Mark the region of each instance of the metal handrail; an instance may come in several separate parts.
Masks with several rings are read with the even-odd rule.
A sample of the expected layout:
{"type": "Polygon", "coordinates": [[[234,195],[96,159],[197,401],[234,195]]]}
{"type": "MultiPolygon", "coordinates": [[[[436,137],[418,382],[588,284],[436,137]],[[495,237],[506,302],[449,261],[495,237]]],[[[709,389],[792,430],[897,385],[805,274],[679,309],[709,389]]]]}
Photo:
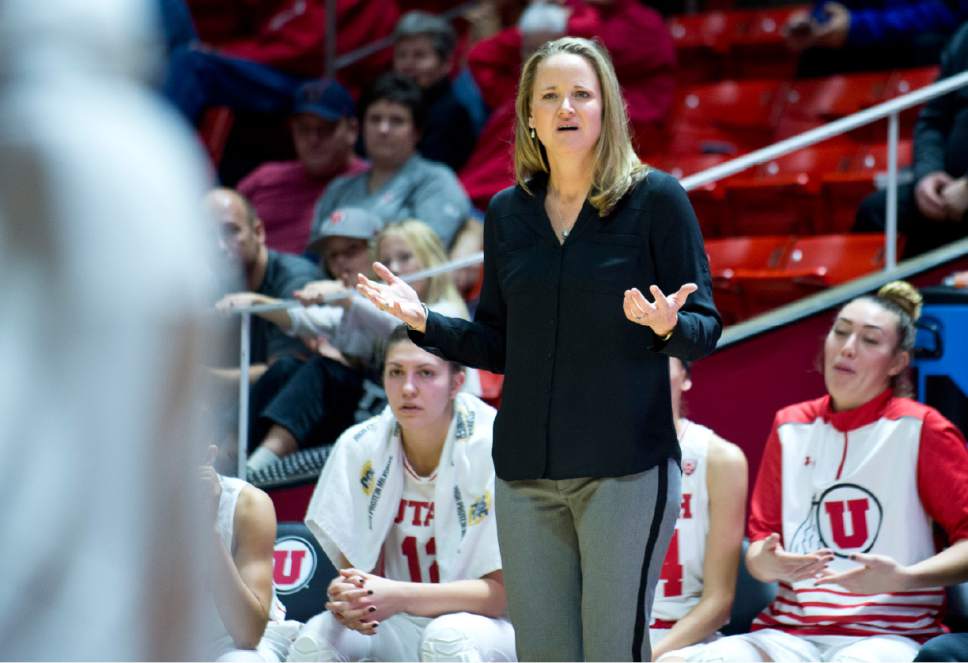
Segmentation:
{"type": "Polygon", "coordinates": [[[816,128],[812,129],[681,179],[682,186],[688,191],[714,182],[742,171],[752,166],[757,165],[879,120],[892,114],[896,114],[942,95],[956,90],[968,84],[968,70],[923,87],[916,90],[816,128]]]}
{"type": "Polygon", "coordinates": [[[899,113],[920,104],[958,89],[968,84],[968,70],[927,86],[822,126],[818,127],[682,179],[681,184],[688,191],[714,182],[765,162],[887,117],[888,121],[888,169],[886,207],[885,249],[885,269],[893,269],[897,263],[896,249],[897,241],[897,154],[899,138],[899,113]]]}
{"type": "Polygon", "coordinates": [[[859,296],[874,291],[890,281],[906,279],[937,266],[954,261],[968,254],[968,238],[964,238],[903,262],[894,268],[882,270],[827,289],[726,328],[717,344],[717,351],[787,324],[793,320],[811,316],[833,308],[859,296]]]}

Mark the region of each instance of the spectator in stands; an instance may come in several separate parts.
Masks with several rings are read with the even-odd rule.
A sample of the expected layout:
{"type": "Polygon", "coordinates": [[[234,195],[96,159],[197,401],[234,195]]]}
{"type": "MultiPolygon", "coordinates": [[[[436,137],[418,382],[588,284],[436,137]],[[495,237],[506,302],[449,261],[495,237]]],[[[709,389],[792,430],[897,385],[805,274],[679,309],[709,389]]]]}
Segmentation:
{"type": "Polygon", "coordinates": [[[358,136],[358,128],[353,101],[348,92],[335,80],[318,80],[303,84],[297,92],[289,125],[297,160],[265,163],[239,182],[237,191],[251,202],[263,224],[267,246],[276,251],[299,254],[305,251],[309,240],[312,221],[313,206],[333,178],[362,172],[367,164],[352,152],[358,136]]]}
{"type": "Polygon", "coordinates": [[[688,362],[671,356],[669,373],[673,411],[682,454],[682,493],[680,511],[673,537],[663,565],[652,611],[653,622],[650,626],[654,660],[659,661],[666,653],[696,644],[713,641],[718,637],[716,630],[728,621],[733,600],[741,551],[747,492],[747,465],[745,456],[740,448],[716,435],[713,431],[682,416],[682,394],[692,386],[688,362]]]}
{"type": "Polygon", "coordinates": [[[276,597],[273,588],[273,552],[276,534],[276,516],[272,501],[267,494],[242,480],[222,475],[213,467],[218,449],[212,444],[205,464],[200,469],[202,490],[207,502],[203,511],[208,521],[210,537],[202,542],[202,551],[207,557],[212,600],[207,618],[212,622],[212,632],[217,636],[209,645],[208,657],[215,661],[263,661],[276,662],[285,660],[290,642],[280,631],[266,629],[271,620],[280,626],[286,611],[276,597]]]}
{"type": "MultiPolygon", "coordinates": [[[[354,366],[356,355],[370,356],[375,350],[367,349],[369,342],[355,325],[342,326],[345,300],[315,307],[310,311],[277,309],[256,313],[257,317],[270,324],[275,331],[299,339],[314,352],[307,365],[301,357],[282,357],[273,362],[253,388],[249,448],[255,450],[247,462],[251,471],[259,470],[293,450],[287,429],[278,427],[266,435],[273,422],[260,415],[271,404],[278,420],[289,422],[288,429],[303,430],[307,419],[319,423],[304,434],[315,440],[330,441],[354,422],[353,415],[362,393],[362,379],[354,366]],[[285,390],[287,394],[280,399],[278,394],[285,390]],[[304,391],[305,398],[296,397],[304,391]]],[[[333,212],[310,250],[321,255],[321,268],[336,279],[301,284],[302,288],[311,286],[326,293],[340,293],[357,273],[369,271],[372,258],[371,247],[382,225],[379,219],[365,209],[345,208],[333,212]]],[[[257,292],[242,292],[227,296],[221,304],[227,309],[277,303],[293,296],[294,290],[281,297],[257,292]]]]}
{"type": "Polygon", "coordinates": [[[968,452],[963,435],[934,409],[901,396],[911,356],[922,296],[906,282],[891,282],[874,295],[856,298],[840,309],[824,343],[823,370],[828,396],[779,410],[766,446],[752,497],[747,565],[752,575],[763,582],[779,582],[779,595],[755,620],[751,634],[731,636],[693,651],[686,660],[857,661],[912,661],[924,639],[942,633],[943,586],[968,579],[968,452]],[[932,529],[936,523],[946,532],[951,547],[937,553],[932,529]]]}
{"type": "Polygon", "coordinates": [[[420,88],[411,79],[390,72],[376,80],[361,100],[360,107],[364,147],[371,166],[369,171],[356,175],[337,178],[328,187],[316,205],[313,238],[317,236],[321,225],[334,209],[350,206],[367,209],[387,223],[405,218],[418,218],[427,223],[438,235],[445,246],[449,246],[470,210],[469,201],[452,171],[444,165],[428,161],[417,153],[416,148],[424,124],[425,114],[420,88]]]}
{"type": "Polygon", "coordinates": [[[413,345],[402,325],[392,333],[387,346],[383,378],[389,405],[382,414],[348,430],[338,441],[323,470],[307,512],[306,523],[340,574],[329,584],[326,611],[309,620],[292,646],[289,661],[452,661],[514,661],[514,631],[505,617],[505,597],[493,502],[495,476],[490,454],[494,409],[460,390],[463,380],[462,369],[413,345]]]}
{"type": "MultiPolygon", "coordinates": [[[[277,298],[290,298],[297,289],[320,277],[319,269],[303,257],[277,252],[266,248],[264,226],[249,202],[232,189],[218,188],[207,194],[205,202],[219,229],[219,246],[225,258],[242,271],[243,287],[236,289],[277,298]]],[[[306,346],[300,341],[289,337],[268,323],[253,319],[251,339],[249,382],[254,383],[264,374],[270,364],[284,356],[304,358],[308,355],[306,346]]],[[[237,382],[240,378],[239,368],[213,368],[214,376],[227,381],[237,382]]],[[[215,305],[218,310],[229,311],[237,300],[236,292],[225,296],[215,305]]]]}
{"type": "MultiPolygon", "coordinates": [[[[310,283],[294,294],[308,307],[260,314],[293,336],[316,341],[318,354],[293,373],[285,384],[261,411],[256,430],[262,443],[250,459],[250,468],[256,470],[298,449],[330,442],[353,421],[364,378],[378,379],[384,344],[397,323],[393,317],[379,310],[340,281],[327,280],[310,283]],[[346,295],[333,301],[338,294],[346,295]]],[[[403,275],[442,264],[446,258],[438,238],[426,224],[411,220],[386,227],[376,241],[376,255],[390,263],[403,275]]],[[[434,308],[467,319],[467,309],[457,293],[448,273],[414,283],[415,287],[426,296],[434,308]]],[[[363,225],[362,215],[373,216],[360,210],[344,210],[345,218],[335,221],[329,220],[322,230],[322,236],[353,232],[353,227],[363,225]]],[[[366,229],[372,229],[376,220],[366,220],[366,229]]],[[[367,268],[353,273],[366,273],[367,268]]]]}
{"type": "Polygon", "coordinates": [[[468,64],[492,113],[483,129],[475,151],[460,174],[461,181],[475,205],[483,210],[493,194],[514,183],[510,146],[513,134],[514,112],[513,94],[522,60],[545,41],[566,35],[600,39],[613,55],[615,67],[626,103],[638,153],[645,154],[658,147],[663,124],[672,106],[675,87],[675,47],[669,31],[659,13],[635,0],[619,0],[592,2],[570,0],[561,6],[553,3],[532,2],[521,15],[518,24],[476,44],[468,54],[468,64]]]}
{"type": "Polygon", "coordinates": [[[457,33],[446,19],[421,11],[411,11],[401,17],[394,32],[394,71],[413,80],[421,88],[426,109],[426,118],[417,148],[425,159],[443,163],[456,172],[463,166],[475,145],[477,131],[469,112],[455,94],[450,78],[453,67],[457,33]]]}
{"type": "MultiPolygon", "coordinates": [[[[913,256],[968,235],[968,87],[928,101],[921,111],[914,132],[914,178],[911,184],[899,185],[897,193],[897,209],[898,231],[907,235],[906,256],[913,256]]],[[[886,225],[886,191],[878,191],[864,200],[857,212],[855,230],[862,232],[883,232],[886,225]]],[[[968,70],[968,23],[957,32],[943,53],[939,80],[968,70]]]]}
{"type": "MultiPolygon", "coordinates": [[[[187,36],[181,23],[176,25],[181,43],[170,53],[164,85],[165,94],[192,124],[196,123],[203,110],[210,106],[224,106],[252,112],[288,114],[296,91],[303,82],[321,77],[326,58],[325,32],[328,19],[324,0],[271,0],[255,3],[238,0],[190,0],[198,32],[187,36]]],[[[392,31],[399,14],[395,1],[338,0],[336,22],[338,29],[337,55],[342,55],[388,36],[392,31]]],[[[383,53],[378,53],[340,72],[345,81],[368,80],[388,66],[390,59],[383,53]]],[[[177,16],[176,12],[167,10],[165,16],[177,16]]]]}
{"type": "Polygon", "coordinates": [[[785,26],[786,41],[792,50],[802,52],[798,73],[802,76],[818,76],[847,71],[879,70],[900,67],[930,66],[936,63],[946,41],[962,22],[968,19],[968,3],[963,0],[846,0],[837,3],[821,0],[811,9],[793,13],[785,26]]]}
{"type": "Polygon", "coordinates": [[[968,633],[950,633],[933,638],[923,645],[914,661],[934,662],[939,661],[968,661],[968,633]]]}

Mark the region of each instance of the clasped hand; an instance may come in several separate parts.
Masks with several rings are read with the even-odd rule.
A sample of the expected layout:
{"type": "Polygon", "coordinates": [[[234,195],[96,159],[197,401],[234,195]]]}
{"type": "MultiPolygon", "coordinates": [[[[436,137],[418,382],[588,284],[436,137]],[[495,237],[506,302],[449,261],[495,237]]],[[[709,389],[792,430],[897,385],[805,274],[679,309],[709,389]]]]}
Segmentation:
{"type": "Polygon", "coordinates": [[[328,602],[324,605],[342,625],[365,635],[374,635],[381,621],[399,612],[397,590],[400,583],[352,568],[339,570],[339,575],[331,581],[327,591],[328,602]]]}

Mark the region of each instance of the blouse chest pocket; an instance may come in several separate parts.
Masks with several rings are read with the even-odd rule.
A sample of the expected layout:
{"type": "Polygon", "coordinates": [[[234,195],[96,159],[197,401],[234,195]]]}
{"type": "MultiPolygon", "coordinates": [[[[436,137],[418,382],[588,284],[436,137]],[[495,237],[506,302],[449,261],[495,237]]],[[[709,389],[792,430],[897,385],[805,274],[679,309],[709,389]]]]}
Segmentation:
{"type": "Polygon", "coordinates": [[[565,277],[577,288],[596,292],[621,294],[625,290],[635,286],[642,287],[643,269],[640,261],[641,251],[641,239],[635,235],[603,234],[585,239],[571,247],[571,253],[568,257],[565,277]]]}
{"type": "Polygon", "coordinates": [[[542,255],[541,247],[533,242],[501,242],[500,247],[500,254],[498,262],[498,273],[502,290],[507,294],[530,292],[547,287],[547,275],[546,270],[543,266],[547,262],[542,255]]]}

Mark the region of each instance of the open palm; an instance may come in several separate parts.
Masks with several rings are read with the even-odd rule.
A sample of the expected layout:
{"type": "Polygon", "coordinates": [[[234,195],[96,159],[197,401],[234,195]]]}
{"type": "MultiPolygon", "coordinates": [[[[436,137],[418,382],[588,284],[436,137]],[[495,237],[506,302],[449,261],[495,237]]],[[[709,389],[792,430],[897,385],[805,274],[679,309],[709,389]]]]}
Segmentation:
{"type": "Polygon", "coordinates": [[[376,262],[374,266],[374,272],[384,283],[374,281],[361,274],[358,277],[357,290],[379,308],[394,316],[414,329],[421,331],[425,330],[426,312],[415,290],[407,283],[395,275],[382,263],[376,262]]]}

